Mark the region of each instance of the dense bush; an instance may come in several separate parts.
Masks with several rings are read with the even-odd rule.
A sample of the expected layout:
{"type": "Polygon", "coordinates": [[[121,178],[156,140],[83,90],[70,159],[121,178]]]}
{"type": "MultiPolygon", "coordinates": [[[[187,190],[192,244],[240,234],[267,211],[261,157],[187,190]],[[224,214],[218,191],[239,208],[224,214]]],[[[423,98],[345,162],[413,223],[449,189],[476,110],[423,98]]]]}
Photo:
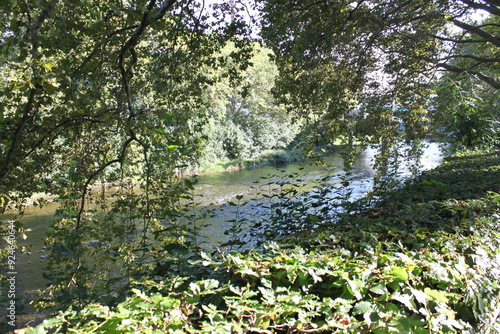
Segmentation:
{"type": "Polygon", "coordinates": [[[212,119],[208,121],[203,130],[205,139],[199,163],[202,170],[209,169],[213,166],[219,163],[226,163],[232,160],[237,160],[240,164],[246,161],[251,162],[259,159],[263,161],[257,164],[287,163],[297,160],[295,157],[291,158],[294,154],[294,150],[288,148],[289,144],[293,141],[299,130],[299,125],[295,125],[287,122],[284,123],[277,120],[261,116],[254,116],[248,115],[234,120],[228,119],[220,120],[212,119]]]}

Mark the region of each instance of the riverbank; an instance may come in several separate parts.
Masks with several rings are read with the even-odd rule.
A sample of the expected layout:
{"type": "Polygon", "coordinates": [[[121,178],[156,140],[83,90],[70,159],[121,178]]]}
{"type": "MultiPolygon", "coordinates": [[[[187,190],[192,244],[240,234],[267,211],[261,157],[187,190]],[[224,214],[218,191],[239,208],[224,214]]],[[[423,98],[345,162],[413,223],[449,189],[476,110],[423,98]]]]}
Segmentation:
{"type": "Polygon", "coordinates": [[[450,157],[439,167],[423,174],[397,191],[385,195],[375,207],[342,215],[340,223],[329,225],[327,221],[318,222],[320,227],[310,234],[284,240],[279,244],[270,244],[265,252],[256,251],[221,253],[211,256],[204,254],[198,263],[200,273],[196,279],[184,277],[156,278],[145,283],[138,282],[127,298],[115,308],[93,304],[80,311],[68,311],[38,327],[59,328],[70,326],[75,332],[151,332],[155,330],[183,333],[216,333],[254,332],[267,333],[300,332],[384,333],[389,332],[420,333],[438,332],[451,333],[497,333],[500,329],[499,315],[500,309],[500,236],[498,232],[500,225],[500,151],[490,152],[468,152],[450,157]]]}
{"type": "Polygon", "coordinates": [[[253,159],[236,159],[218,162],[210,165],[200,167],[196,172],[202,173],[211,172],[230,171],[261,167],[266,166],[274,166],[297,162],[305,159],[303,149],[297,149],[295,150],[274,150],[265,152],[258,157],[253,159]]]}
{"type": "MultiPolygon", "coordinates": [[[[236,159],[216,162],[211,164],[200,166],[189,171],[190,174],[215,172],[243,170],[269,166],[277,166],[304,161],[308,159],[305,153],[305,150],[302,146],[298,148],[275,150],[269,150],[262,153],[257,157],[250,159],[236,159]]],[[[333,154],[342,150],[346,146],[337,141],[336,143],[322,146],[316,148],[313,154],[316,156],[321,157],[327,156],[333,154]]]]}

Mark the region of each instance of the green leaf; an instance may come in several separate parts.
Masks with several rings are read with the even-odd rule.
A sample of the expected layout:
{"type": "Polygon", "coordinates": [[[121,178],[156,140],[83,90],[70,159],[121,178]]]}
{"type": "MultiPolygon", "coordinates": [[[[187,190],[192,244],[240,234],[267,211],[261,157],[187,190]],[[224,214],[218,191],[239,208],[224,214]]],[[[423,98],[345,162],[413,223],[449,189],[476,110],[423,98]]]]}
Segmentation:
{"type": "Polygon", "coordinates": [[[425,293],[419,290],[413,289],[412,288],[412,293],[415,297],[419,303],[424,304],[425,304],[428,299],[428,294],[425,293]]]}
{"type": "Polygon", "coordinates": [[[201,258],[208,261],[212,261],[212,260],[211,256],[207,253],[202,251],[200,254],[201,258]]]}
{"type": "Polygon", "coordinates": [[[309,219],[316,222],[321,222],[321,219],[315,216],[311,215],[309,215],[309,219]]]}
{"type": "Polygon", "coordinates": [[[394,277],[399,280],[406,281],[409,279],[409,276],[407,272],[406,268],[395,266],[391,268],[391,272],[394,277]]]}
{"type": "Polygon", "coordinates": [[[259,277],[259,274],[252,269],[250,268],[244,268],[238,271],[238,272],[243,275],[248,275],[252,276],[259,277]]]}
{"type": "Polygon", "coordinates": [[[436,300],[441,302],[446,303],[448,302],[447,293],[426,287],[424,290],[425,293],[432,298],[436,300]]]}
{"type": "Polygon", "coordinates": [[[376,294],[381,295],[388,292],[387,287],[385,285],[379,284],[378,285],[371,287],[369,290],[376,294]]]}
{"type": "Polygon", "coordinates": [[[403,294],[399,294],[394,296],[391,298],[398,301],[405,305],[409,310],[415,310],[416,308],[415,302],[413,300],[411,295],[403,294]]]}
{"type": "Polygon", "coordinates": [[[361,301],[357,303],[356,304],[353,309],[353,315],[363,314],[367,313],[372,312],[373,308],[372,303],[371,303],[367,301],[361,301]]]}
{"type": "Polygon", "coordinates": [[[166,133],[163,129],[155,128],[151,130],[153,130],[153,131],[161,135],[166,135],[166,133]]]}
{"type": "Polygon", "coordinates": [[[132,287],[131,291],[142,299],[144,300],[148,300],[148,297],[141,291],[137,289],[133,288],[132,287]]]}
{"type": "Polygon", "coordinates": [[[50,71],[55,67],[57,66],[53,63],[54,62],[48,61],[42,64],[43,68],[44,68],[48,71],[50,71]]]}
{"type": "Polygon", "coordinates": [[[213,291],[211,290],[215,289],[219,287],[219,281],[214,279],[209,279],[201,282],[203,283],[205,290],[213,291]]]}
{"type": "Polygon", "coordinates": [[[360,290],[364,288],[365,287],[365,283],[363,281],[359,280],[355,279],[357,280],[347,280],[348,284],[347,287],[350,293],[358,300],[359,300],[363,297],[360,290]]]}

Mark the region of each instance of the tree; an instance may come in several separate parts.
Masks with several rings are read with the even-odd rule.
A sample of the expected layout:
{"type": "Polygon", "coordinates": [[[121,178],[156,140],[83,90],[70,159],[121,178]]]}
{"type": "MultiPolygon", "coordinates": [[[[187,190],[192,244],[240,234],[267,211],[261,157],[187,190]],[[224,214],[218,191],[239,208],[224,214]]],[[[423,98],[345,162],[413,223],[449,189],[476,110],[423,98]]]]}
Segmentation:
{"type": "MultiPolygon", "coordinates": [[[[275,64],[270,61],[269,54],[270,50],[261,46],[256,42],[251,45],[252,49],[251,56],[247,67],[242,67],[240,62],[235,62],[222,69],[212,71],[213,79],[216,83],[205,91],[208,108],[209,120],[204,129],[206,143],[202,153],[202,163],[209,164],[231,159],[253,159],[269,150],[284,149],[294,139],[300,124],[293,124],[285,108],[277,103],[271,92],[277,72],[275,64]],[[239,73],[240,80],[231,80],[231,72],[239,73]]],[[[229,44],[222,51],[221,56],[228,57],[237,50],[234,45],[229,44]]]]}
{"type": "MultiPolygon", "coordinates": [[[[93,280],[107,280],[103,271],[92,271],[91,266],[100,264],[99,259],[112,255],[131,270],[139,248],[145,260],[147,240],[166,229],[161,225],[172,213],[172,208],[182,195],[182,187],[191,185],[177,182],[174,170],[193,158],[199,149],[196,136],[191,135],[201,126],[203,113],[201,92],[213,82],[201,68],[223,66],[225,61],[217,56],[218,50],[236,35],[241,46],[245,44],[245,26],[237,17],[227,21],[228,12],[222,8],[213,10],[213,18],[209,19],[204,2],[191,0],[81,1],[24,1],[3,1],[0,5],[0,24],[3,32],[0,42],[0,73],[2,78],[0,116],[0,196],[3,210],[38,192],[54,194],[61,205],[59,216],[47,241],[52,250],[51,261],[55,286],[74,287],[78,297],[90,292],[93,280]],[[111,203],[98,202],[95,185],[101,182],[105,190],[109,181],[117,199],[111,203]],[[107,247],[98,249],[86,247],[93,237],[107,247]],[[85,260],[89,253],[96,259],[90,263],[85,260]]],[[[244,62],[246,58],[236,51],[233,56],[244,62]]],[[[59,296],[70,298],[76,296],[68,292],[59,296]]]]}
{"type": "Polygon", "coordinates": [[[498,71],[495,70],[500,62],[500,2],[497,0],[487,0],[483,1],[471,0],[458,1],[456,16],[447,17],[448,21],[454,27],[453,31],[442,34],[431,36],[445,43],[450,51],[448,54],[441,55],[435,62],[438,67],[450,72],[459,73],[464,73],[472,75],[483,81],[495,89],[500,89],[500,79],[498,71]],[[477,15],[482,13],[482,17],[474,20],[467,16],[471,10],[477,15]]]}
{"type": "MultiPolygon", "coordinates": [[[[158,3],[154,1],[141,1],[124,4],[116,2],[81,1],[72,4],[58,1],[30,2],[2,2],[2,26],[6,28],[1,45],[3,60],[1,70],[7,84],[2,87],[2,129],[0,153],[0,179],[5,190],[41,191],[50,179],[42,176],[53,172],[52,167],[58,165],[57,156],[71,154],[72,144],[84,140],[111,138],[115,140],[113,152],[104,151],[110,149],[99,144],[90,155],[92,159],[100,154],[106,156],[106,166],[122,162],[131,144],[136,142],[141,148],[147,146],[136,127],[143,120],[161,117],[172,112],[172,105],[179,110],[188,106],[208,82],[197,69],[202,64],[208,63],[211,55],[224,43],[224,36],[217,32],[206,34],[211,25],[202,20],[206,15],[195,1],[179,1],[171,0],[158,3]],[[31,182],[16,182],[20,177],[31,182]]],[[[90,173],[99,174],[100,168],[94,168],[90,173]]]]}
{"type": "MultiPolygon", "coordinates": [[[[472,0],[362,1],[297,1],[263,0],[260,3],[263,14],[262,37],[274,51],[280,73],[275,94],[299,113],[310,117],[316,122],[327,122],[331,129],[323,135],[326,139],[343,138],[347,143],[356,140],[368,143],[379,143],[381,149],[380,158],[386,161],[390,152],[399,152],[395,148],[402,139],[414,142],[425,135],[429,128],[429,119],[432,106],[433,88],[430,84],[441,70],[474,75],[495,88],[499,87],[498,72],[490,70],[498,64],[498,46],[499,38],[497,21],[476,22],[472,20],[474,12],[482,12],[497,17],[499,13],[497,0],[476,1],[472,0]],[[491,51],[487,53],[467,54],[467,48],[455,48],[456,45],[482,45],[491,51]],[[460,31],[459,35],[452,34],[453,28],[460,31]],[[460,58],[468,62],[457,62],[460,58]]],[[[418,152],[417,145],[412,150],[418,152]]]]}
{"type": "MultiPolygon", "coordinates": [[[[499,115],[498,111],[500,90],[496,89],[486,81],[477,76],[466,71],[450,71],[438,79],[436,90],[436,110],[433,114],[433,120],[445,130],[453,135],[459,144],[469,147],[480,145],[498,144],[499,115]]],[[[499,78],[499,66],[490,66],[498,57],[498,50],[490,43],[459,43],[454,47],[453,52],[450,56],[449,66],[453,68],[473,68],[475,72],[480,71],[491,78],[499,78]]],[[[491,16],[482,21],[483,33],[493,36],[500,34],[500,16],[491,16]]],[[[452,38],[457,41],[461,36],[452,38]]]]}

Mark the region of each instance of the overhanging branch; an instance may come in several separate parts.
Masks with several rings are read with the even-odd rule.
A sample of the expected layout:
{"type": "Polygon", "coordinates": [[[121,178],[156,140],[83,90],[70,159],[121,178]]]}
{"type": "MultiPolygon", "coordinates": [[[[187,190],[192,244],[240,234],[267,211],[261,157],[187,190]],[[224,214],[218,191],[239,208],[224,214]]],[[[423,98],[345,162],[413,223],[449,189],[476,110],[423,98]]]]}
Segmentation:
{"type": "Polygon", "coordinates": [[[495,79],[477,71],[473,71],[473,70],[456,67],[445,63],[440,63],[436,65],[448,71],[459,73],[467,73],[475,76],[487,83],[491,86],[496,89],[500,89],[500,81],[496,80],[495,79]]]}
{"type": "Polygon", "coordinates": [[[497,7],[500,6],[500,2],[497,0],[486,0],[485,2],[489,3],[489,5],[484,3],[479,3],[475,1],[469,0],[460,0],[464,3],[468,5],[473,8],[478,9],[484,10],[488,12],[493,15],[500,15],[500,9],[497,7]]]}
{"type": "Polygon", "coordinates": [[[500,47],[500,38],[497,37],[480,28],[481,27],[474,26],[458,20],[456,19],[452,19],[451,21],[458,27],[465,30],[469,33],[475,34],[483,38],[488,42],[489,42],[498,47],[500,47]]]}

